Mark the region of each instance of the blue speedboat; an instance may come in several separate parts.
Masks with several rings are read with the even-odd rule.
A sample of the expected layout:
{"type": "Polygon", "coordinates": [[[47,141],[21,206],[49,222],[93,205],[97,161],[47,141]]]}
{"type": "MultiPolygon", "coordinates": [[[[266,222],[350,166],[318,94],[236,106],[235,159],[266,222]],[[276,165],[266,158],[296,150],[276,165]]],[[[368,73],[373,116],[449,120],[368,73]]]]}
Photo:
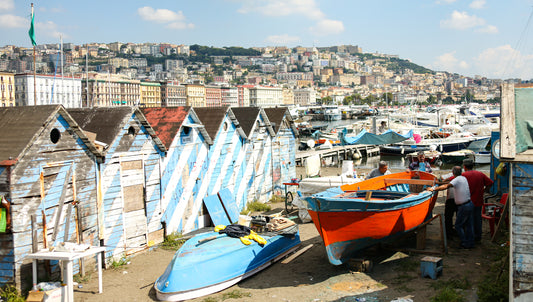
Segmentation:
{"type": "Polygon", "coordinates": [[[207,295],[223,290],[256,273],[298,248],[300,241],[299,231],[292,235],[269,235],[260,234],[267,242],[262,246],[254,241],[249,245],[243,244],[239,238],[234,238],[215,232],[207,232],[195,236],[185,242],[181,248],[177,251],[172,260],[164,272],[156,281],[154,285],[158,299],[165,301],[178,301],[195,298],[207,295]]]}

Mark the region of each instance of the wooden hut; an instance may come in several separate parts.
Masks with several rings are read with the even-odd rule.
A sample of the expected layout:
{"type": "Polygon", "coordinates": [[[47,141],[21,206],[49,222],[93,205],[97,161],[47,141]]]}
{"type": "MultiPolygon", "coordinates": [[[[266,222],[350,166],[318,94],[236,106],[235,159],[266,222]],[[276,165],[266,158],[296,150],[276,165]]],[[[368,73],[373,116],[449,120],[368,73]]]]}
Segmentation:
{"type": "MultiPolygon", "coordinates": [[[[0,107],[0,128],[3,132],[0,136],[0,193],[7,201],[8,208],[7,217],[11,217],[11,222],[0,234],[0,283],[12,283],[22,288],[23,282],[29,282],[27,276],[31,276],[31,260],[24,257],[30,253],[54,246],[61,242],[77,242],[92,245],[98,245],[97,200],[97,167],[101,154],[61,105],[49,105],[45,106],[0,107]]],[[[48,273],[58,272],[58,266],[52,266],[48,273]]],[[[39,269],[40,274],[46,270],[39,269]]]]}
{"type": "Polygon", "coordinates": [[[510,238],[509,301],[533,301],[533,209],[531,201],[533,194],[533,126],[531,119],[533,112],[533,84],[516,84],[507,83],[502,85],[501,120],[501,139],[493,142],[493,153],[505,166],[500,167],[500,174],[505,173],[509,178],[509,195],[506,203],[508,208],[504,209],[496,231],[506,223],[504,216],[510,215],[510,238]]]}
{"type": "Polygon", "coordinates": [[[123,106],[121,107],[103,107],[67,109],[69,113],[88,136],[93,138],[96,143],[103,149],[105,160],[100,166],[98,207],[103,207],[99,221],[99,237],[101,245],[106,245],[106,258],[110,257],[119,258],[163,241],[161,197],[160,168],[166,149],[149,124],[140,110],[136,107],[123,106]]]}
{"type": "Polygon", "coordinates": [[[284,192],[283,182],[290,182],[291,179],[296,177],[296,166],[295,162],[297,130],[289,110],[285,107],[279,107],[275,108],[265,108],[264,110],[273,129],[275,135],[273,139],[271,151],[272,155],[272,173],[273,189],[275,193],[279,194],[284,192]]]}
{"type": "Polygon", "coordinates": [[[233,195],[237,208],[242,209],[245,205],[243,195],[246,191],[241,191],[241,195],[237,196],[240,187],[245,185],[243,179],[245,172],[246,153],[244,148],[245,144],[245,136],[243,131],[229,107],[204,107],[194,109],[213,141],[208,154],[208,164],[206,172],[202,180],[202,187],[201,191],[207,196],[215,194],[224,188],[228,188],[233,195]]]}
{"type": "Polygon", "coordinates": [[[149,123],[167,150],[167,154],[162,163],[161,170],[161,208],[163,212],[161,218],[166,234],[177,232],[185,233],[192,230],[203,227],[209,220],[207,215],[202,210],[202,198],[206,195],[200,189],[207,165],[207,157],[209,146],[212,142],[206,130],[191,107],[184,106],[182,107],[164,107],[142,108],[141,110],[149,123]]]}
{"type": "Polygon", "coordinates": [[[263,109],[256,107],[236,107],[231,109],[240,126],[243,130],[246,137],[246,158],[247,162],[243,182],[247,187],[243,189],[249,192],[246,196],[248,202],[256,201],[263,202],[267,202],[273,194],[272,169],[272,161],[271,144],[274,133],[267,116],[263,109]]]}

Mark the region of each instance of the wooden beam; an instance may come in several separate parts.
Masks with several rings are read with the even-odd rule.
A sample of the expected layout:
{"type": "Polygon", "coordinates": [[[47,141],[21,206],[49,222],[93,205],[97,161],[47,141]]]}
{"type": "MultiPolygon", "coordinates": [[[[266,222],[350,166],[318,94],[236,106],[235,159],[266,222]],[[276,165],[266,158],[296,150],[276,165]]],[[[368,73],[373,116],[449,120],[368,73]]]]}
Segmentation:
{"type": "Polygon", "coordinates": [[[399,178],[401,179],[385,179],[384,181],[386,186],[397,184],[405,184],[424,185],[429,185],[433,186],[435,183],[435,181],[433,180],[417,179],[403,179],[399,178]]]}
{"type": "Polygon", "coordinates": [[[285,259],[280,263],[284,264],[287,264],[308,250],[314,245],[312,244],[310,244],[305,247],[299,250],[290,256],[285,259]]]}
{"type": "Polygon", "coordinates": [[[500,139],[500,158],[514,158],[516,155],[516,140],[515,117],[515,93],[514,84],[510,83],[503,83],[501,89],[501,109],[500,132],[501,132],[500,139]]]}

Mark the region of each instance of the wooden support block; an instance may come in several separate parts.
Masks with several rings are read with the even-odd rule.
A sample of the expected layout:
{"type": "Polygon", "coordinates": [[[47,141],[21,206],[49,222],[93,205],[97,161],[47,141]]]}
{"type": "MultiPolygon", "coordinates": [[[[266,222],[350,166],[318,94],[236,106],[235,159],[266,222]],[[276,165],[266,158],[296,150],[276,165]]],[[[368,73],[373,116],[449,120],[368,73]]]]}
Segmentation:
{"type": "Polygon", "coordinates": [[[372,191],[367,191],[366,194],[365,199],[366,201],[370,200],[372,195],[372,191]]]}
{"type": "Polygon", "coordinates": [[[357,259],[353,258],[348,260],[348,265],[350,269],[351,270],[359,272],[371,272],[372,268],[373,268],[373,264],[372,260],[362,259],[357,259]]]}
{"type": "Polygon", "coordinates": [[[426,245],[426,229],[427,225],[425,225],[421,227],[416,231],[416,239],[417,237],[416,248],[420,250],[421,250],[425,249],[426,245]]]}

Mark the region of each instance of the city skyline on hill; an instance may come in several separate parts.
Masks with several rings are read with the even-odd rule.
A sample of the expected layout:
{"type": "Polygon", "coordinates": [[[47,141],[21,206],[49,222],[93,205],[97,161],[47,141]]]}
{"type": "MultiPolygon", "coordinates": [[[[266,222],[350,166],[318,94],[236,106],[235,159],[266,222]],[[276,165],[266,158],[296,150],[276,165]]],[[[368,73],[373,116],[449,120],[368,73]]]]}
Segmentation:
{"type": "MultiPolygon", "coordinates": [[[[59,43],[60,35],[65,43],[83,44],[95,42],[108,43],[114,42],[195,44],[218,47],[231,46],[249,47],[286,46],[323,47],[337,45],[359,45],[365,53],[383,53],[395,55],[436,71],[444,71],[471,76],[478,75],[491,78],[521,78],[525,80],[533,78],[533,48],[529,39],[532,0],[495,1],[485,0],[432,0],[421,3],[387,0],[374,1],[326,0],[233,0],[217,1],[213,0],[180,2],[163,0],[155,3],[148,1],[99,1],[86,2],[53,0],[44,2],[33,0],[35,8],[35,35],[37,44],[59,43]]],[[[2,44],[32,47],[28,34],[31,18],[31,1],[0,0],[0,27],[3,33],[2,44]]]]}

